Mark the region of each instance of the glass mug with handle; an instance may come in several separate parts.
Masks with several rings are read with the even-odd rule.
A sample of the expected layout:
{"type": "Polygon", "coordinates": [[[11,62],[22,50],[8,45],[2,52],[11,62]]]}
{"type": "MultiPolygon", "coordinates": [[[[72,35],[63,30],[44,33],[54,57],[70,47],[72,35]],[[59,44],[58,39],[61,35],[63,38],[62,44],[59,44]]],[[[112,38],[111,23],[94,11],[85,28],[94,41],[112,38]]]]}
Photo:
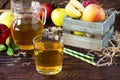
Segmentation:
{"type": "Polygon", "coordinates": [[[32,40],[34,36],[35,37],[37,35],[41,35],[42,38],[42,34],[45,22],[46,22],[46,9],[43,7],[42,6],[43,10],[42,8],[43,12],[43,16],[41,21],[40,18],[37,11],[38,11],[39,7],[40,7],[40,3],[36,1],[28,0],[24,0],[18,1],[13,0],[13,10],[15,18],[11,27],[11,31],[13,40],[15,44],[19,46],[21,50],[32,50],[33,48],[33,44],[32,40]]]}

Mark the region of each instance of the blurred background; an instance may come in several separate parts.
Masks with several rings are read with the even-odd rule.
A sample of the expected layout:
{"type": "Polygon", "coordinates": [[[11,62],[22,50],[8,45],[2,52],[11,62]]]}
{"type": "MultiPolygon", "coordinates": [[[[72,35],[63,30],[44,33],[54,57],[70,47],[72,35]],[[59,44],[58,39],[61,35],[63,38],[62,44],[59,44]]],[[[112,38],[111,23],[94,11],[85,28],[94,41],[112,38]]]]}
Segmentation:
{"type": "MultiPolygon", "coordinates": [[[[119,5],[120,1],[120,0],[96,0],[102,4],[100,5],[107,9],[111,8],[115,8],[115,9],[120,11],[120,3],[119,5]]],[[[58,5],[61,3],[64,3],[66,1],[70,1],[68,0],[35,0],[38,1],[41,3],[45,3],[43,2],[48,3],[50,3],[55,5],[59,4],[58,5]]],[[[10,4],[11,0],[0,0],[0,9],[10,9],[10,4]]],[[[85,1],[83,0],[78,0],[81,1],[85,1]]],[[[64,8],[65,3],[64,5],[62,5],[64,8]]],[[[21,0],[16,0],[19,1],[21,0]]],[[[26,1],[28,0],[24,0],[26,1]]]]}
{"type": "MultiPolygon", "coordinates": [[[[116,16],[115,27],[115,29],[120,31],[120,4],[120,0],[98,0],[96,1],[100,2],[101,6],[105,9],[108,9],[113,8],[119,12],[118,16],[117,14],[116,16]]],[[[38,1],[41,3],[49,3],[53,5],[55,7],[53,8],[60,7],[64,7],[67,3],[69,0],[35,0],[38,1]]],[[[0,13],[6,10],[10,10],[11,8],[11,0],[0,0],[0,13]]],[[[83,1],[85,0],[78,0],[82,2],[83,1]]],[[[27,1],[29,0],[24,0],[27,1]]],[[[16,0],[18,1],[20,0],[16,0]]]]}

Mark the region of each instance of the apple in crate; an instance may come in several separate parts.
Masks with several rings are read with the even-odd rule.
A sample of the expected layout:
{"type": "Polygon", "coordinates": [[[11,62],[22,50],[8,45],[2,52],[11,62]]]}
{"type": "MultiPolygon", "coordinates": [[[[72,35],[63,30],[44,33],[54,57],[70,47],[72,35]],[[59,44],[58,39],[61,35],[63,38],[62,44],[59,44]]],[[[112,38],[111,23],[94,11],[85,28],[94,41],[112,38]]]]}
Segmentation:
{"type": "Polygon", "coordinates": [[[90,4],[94,4],[101,5],[95,0],[86,0],[82,2],[83,6],[85,7],[89,5],[90,4]]]}
{"type": "MultiPolygon", "coordinates": [[[[48,3],[42,3],[41,6],[45,7],[47,12],[47,20],[50,19],[52,10],[53,10],[52,5],[48,3]]],[[[39,15],[41,19],[42,17],[42,11],[43,11],[41,7],[39,9],[39,15]]]]}
{"type": "Polygon", "coordinates": [[[57,8],[53,10],[51,14],[51,19],[54,24],[54,25],[58,26],[62,26],[63,20],[63,19],[66,15],[66,13],[64,8],[57,8]]]}
{"type": "Polygon", "coordinates": [[[96,4],[89,4],[85,9],[82,16],[82,20],[84,21],[93,22],[97,22],[104,21],[106,17],[104,9],[100,6],[96,4]]]}
{"type": "Polygon", "coordinates": [[[70,0],[68,4],[65,6],[65,10],[68,16],[72,17],[73,18],[80,18],[82,15],[83,10],[84,12],[84,6],[81,4],[83,3],[81,3],[77,0],[70,0]]]}
{"type": "Polygon", "coordinates": [[[11,33],[10,28],[9,28],[5,25],[4,24],[0,24],[0,44],[5,44],[6,39],[10,36],[11,36],[11,33]]]}

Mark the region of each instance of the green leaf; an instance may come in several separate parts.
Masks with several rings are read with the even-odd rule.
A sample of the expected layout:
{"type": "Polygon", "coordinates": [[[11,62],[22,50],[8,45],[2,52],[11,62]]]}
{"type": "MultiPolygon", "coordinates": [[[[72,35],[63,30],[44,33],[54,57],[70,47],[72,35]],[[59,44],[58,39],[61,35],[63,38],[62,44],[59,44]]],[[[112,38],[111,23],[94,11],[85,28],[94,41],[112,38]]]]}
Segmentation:
{"type": "Polygon", "coordinates": [[[5,45],[1,44],[0,45],[0,51],[3,51],[7,49],[5,45]]]}
{"type": "Polygon", "coordinates": [[[10,44],[10,38],[9,36],[6,40],[6,45],[9,46],[10,44]]]}
{"type": "Polygon", "coordinates": [[[8,56],[13,56],[14,54],[14,52],[12,48],[10,47],[9,46],[7,52],[8,56]]]}
{"type": "Polygon", "coordinates": [[[20,46],[18,46],[14,44],[13,43],[12,48],[14,51],[15,51],[21,48],[18,47],[20,46]]]}

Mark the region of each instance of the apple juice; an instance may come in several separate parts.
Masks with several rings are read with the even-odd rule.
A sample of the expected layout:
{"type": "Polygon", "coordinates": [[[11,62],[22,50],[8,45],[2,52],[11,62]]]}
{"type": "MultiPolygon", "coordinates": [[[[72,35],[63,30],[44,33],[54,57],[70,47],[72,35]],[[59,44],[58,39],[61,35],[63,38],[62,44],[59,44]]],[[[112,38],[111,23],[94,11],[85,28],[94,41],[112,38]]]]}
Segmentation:
{"type": "Polygon", "coordinates": [[[52,41],[54,42],[50,41],[52,42],[47,41],[49,42],[39,42],[35,44],[35,51],[34,49],[36,60],[35,59],[36,67],[36,68],[39,73],[47,75],[56,74],[60,72],[62,68],[63,53],[63,48],[60,44],[60,42],[52,41]]]}
{"type": "Polygon", "coordinates": [[[12,36],[14,43],[20,47],[20,49],[25,50],[29,50],[33,49],[33,41],[32,43],[33,37],[35,37],[37,35],[41,35],[42,38],[43,26],[43,24],[38,19],[31,16],[32,15],[26,14],[28,15],[25,15],[21,17],[16,18],[13,23],[11,29],[12,36]]]}

